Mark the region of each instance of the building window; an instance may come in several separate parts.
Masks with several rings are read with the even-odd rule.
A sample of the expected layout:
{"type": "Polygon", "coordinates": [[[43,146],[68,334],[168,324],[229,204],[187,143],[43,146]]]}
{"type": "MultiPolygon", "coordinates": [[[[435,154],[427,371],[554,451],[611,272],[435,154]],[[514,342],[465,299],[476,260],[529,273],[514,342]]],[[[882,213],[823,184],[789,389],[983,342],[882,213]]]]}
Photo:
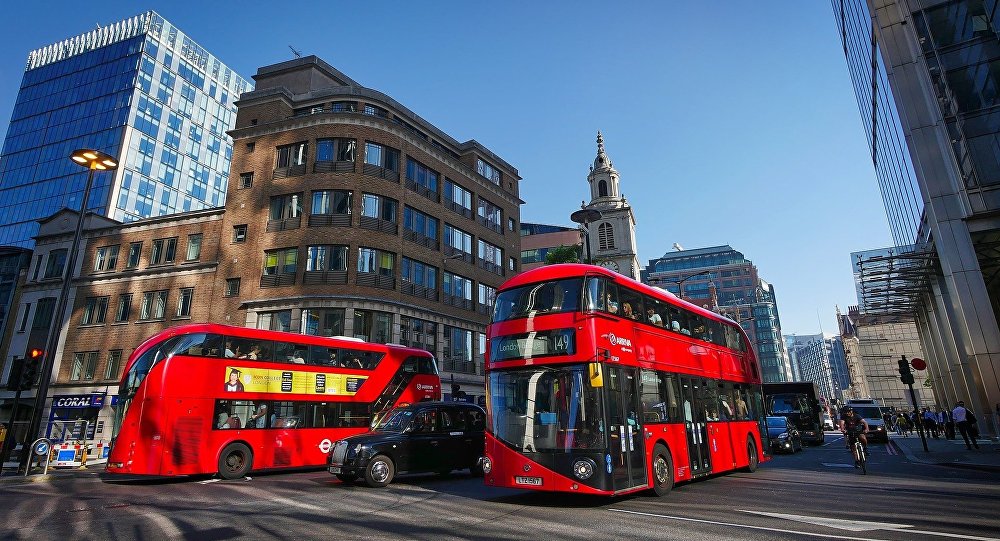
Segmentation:
{"type": "Polygon", "coordinates": [[[132,293],[120,294],[116,311],[115,322],[118,323],[126,322],[130,319],[132,300],[132,293]]]}
{"type": "Polygon", "coordinates": [[[318,246],[307,246],[307,264],[306,271],[347,271],[347,257],[348,246],[344,245],[318,245],[318,246]]]}
{"type": "Polygon", "coordinates": [[[606,222],[599,225],[598,229],[599,249],[602,250],[610,250],[615,249],[614,227],[609,223],[606,222]]]}
{"type": "Polygon", "coordinates": [[[511,232],[515,231],[516,227],[516,223],[514,219],[512,218],[508,218],[508,231],[512,231],[511,232]]]}
{"type": "Polygon", "coordinates": [[[80,352],[74,353],[73,363],[71,368],[70,381],[90,380],[94,379],[99,351],[91,351],[89,352],[80,352]]]}
{"type": "Polygon", "coordinates": [[[108,356],[103,380],[119,381],[121,375],[119,372],[121,368],[122,350],[110,350],[108,356]]]}
{"type": "Polygon", "coordinates": [[[281,274],[289,274],[294,275],[297,270],[297,248],[287,248],[284,249],[265,251],[265,262],[263,272],[265,276],[273,276],[281,274]]]}
{"type": "MultiPolygon", "coordinates": [[[[247,153],[253,153],[255,149],[255,143],[253,142],[250,142],[246,143],[246,149],[247,153]]],[[[251,121],[251,125],[256,125],[256,119],[255,119],[251,121]]]]}
{"type": "Polygon", "coordinates": [[[269,220],[281,220],[299,217],[302,212],[302,194],[287,194],[270,198],[269,220]]]}
{"type": "Polygon", "coordinates": [[[598,186],[599,194],[598,192],[599,197],[608,197],[608,188],[606,180],[600,180],[598,186]]]}
{"type": "Polygon", "coordinates": [[[165,316],[165,309],[168,295],[168,291],[164,290],[162,291],[153,291],[143,293],[139,319],[142,321],[149,320],[162,320],[165,316]]]}
{"type": "Polygon", "coordinates": [[[62,276],[64,268],[66,264],[67,250],[65,249],[58,249],[50,252],[48,256],[45,272],[43,276],[44,279],[58,278],[62,276]]]}
{"type": "Polygon", "coordinates": [[[473,335],[472,331],[444,325],[444,358],[446,370],[464,373],[475,373],[475,367],[473,364],[473,335]]]}
{"type": "Polygon", "coordinates": [[[31,307],[31,303],[24,303],[24,309],[19,327],[18,332],[23,332],[25,331],[30,312],[31,307]]]}
{"type": "Polygon", "coordinates": [[[200,254],[203,235],[201,234],[193,234],[188,236],[186,259],[186,261],[195,261],[200,259],[200,254]]]}
{"type": "Polygon", "coordinates": [[[508,269],[511,271],[516,271],[516,259],[513,257],[509,257],[508,262],[508,269]]]}
{"type": "Polygon", "coordinates": [[[177,237],[172,238],[158,239],[153,240],[150,261],[150,265],[164,264],[173,262],[175,257],[177,237]]]}
{"type": "Polygon", "coordinates": [[[434,352],[436,352],[437,324],[433,322],[405,316],[401,316],[399,343],[407,346],[419,348],[434,352]]]}
{"type": "Polygon", "coordinates": [[[397,220],[397,212],[398,204],[396,200],[379,195],[364,193],[362,201],[362,215],[366,217],[379,219],[395,223],[397,220]]]}
{"type": "Polygon", "coordinates": [[[361,247],[359,250],[359,256],[357,270],[360,273],[374,273],[381,276],[394,277],[394,253],[372,248],[361,247]]]}
{"type": "Polygon", "coordinates": [[[446,246],[450,247],[454,250],[465,253],[472,256],[472,235],[461,230],[449,224],[445,224],[444,229],[444,242],[446,246]]]}
{"type": "Polygon", "coordinates": [[[369,342],[382,343],[388,343],[392,341],[392,330],[393,314],[385,312],[370,310],[364,310],[354,309],[354,336],[369,342]]]}
{"type": "Polygon", "coordinates": [[[437,286],[436,278],[438,270],[436,267],[405,257],[402,258],[401,277],[403,281],[432,290],[436,290],[437,286]]]}
{"type": "MultiPolygon", "coordinates": [[[[437,240],[438,220],[406,205],[404,208],[404,228],[424,237],[435,240],[437,240]]],[[[434,249],[438,248],[435,242],[434,249]]]]}
{"type": "Polygon", "coordinates": [[[312,202],[311,213],[315,215],[352,214],[352,206],[353,192],[345,190],[329,190],[327,191],[316,191],[312,192],[312,202]]]}
{"type": "Polygon", "coordinates": [[[240,181],[239,188],[243,189],[252,187],[254,176],[254,172],[246,172],[240,174],[240,181]]]}
{"type": "Polygon", "coordinates": [[[225,297],[233,297],[238,296],[240,292],[241,278],[237,277],[238,278],[230,278],[226,279],[225,286],[225,297]]]}
{"type": "Polygon", "coordinates": [[[336,138],[332,139],[323,139],[317,140],[316,162],[326,162],[339,161],[354,162],[357,143],[355,139],[336,138]]]}
{"type": "Polygon", "coordinates": [[[40,272],[42,267],[43,256],[39,254],[36,257],[36,261],[34,267],[34,271],[32,281],[38,281],[40,272]]]}
{"type": "Polygon", "coordinates": [[[376,143],[366,142],[366,150],[365,163],[399,173],[399,158],[400,154],[399,150],[384,146],[376,143]]]}
{"type": "Polygon", "coordinates": [[[472,196],[471,192],[456,184],[451,180],[446,177],[444,185],[444,194],[446,202],[471,212],[472,208],[472,196]]]}
{"type": "Polygon", "coordinates": [[[300,142],[294,144],[277,147],[276,168],[286,168],[294,166],[300,166],[305,164],[308,143],[304,142],[300,142]]]}
{"type": "Polygon", "coordinates": [[[37,330],[48,329],[52,323],[56,299],[52,297],[38,299],[34,316],[32,320],[32,330],[37,330]]]}
{"type": "Polygon", "coordinates": [[[489,180],[495,184],[500,185],[502,181],[502,173],[490,164],[481,159],[477,158],[477,173],[489,180]]]}
{"type": "Polygon", "coordinates": [[[194,288],[183,288],[180,289],[176,315],[179,318],[189,318],[191,315],[191,309],[193,302],[194,288]]]}
{"type": "Polygon", "coordinates": [[[108,305],[109,297],[103,296],[101,297],[88,297],[85,302],[81,325],[92,325],[105,323],[106,313],[108,305]]]}
{"type": "Polygon", "coordinates": [[[407,167],[406,178],[417,185],[426,188],[427,190],[436,194],[438,190],[438,173],[412,158],[407,158],[407,167]]]}
{"type": "Polygon", "coordinates": [[[291,331],[291,310],[280,310],[276,311],[262,312],[258,314],[258,323],[257,328],[262,329],[286,332],[291,331]]]}
{"type": "Polygon", "coordinates": [[[502,233],[502,216],[501,209],[483,198],[479,198],[477,213],[481,224],[498,233],[502,233]]]}
{"type": "Polygon", "coordinates": [[[235,225],[233,229],[233,243],[242,243],[246,241],[248,226],[247,224],[242,224],[238,225],[235,225]]]}
{"type": "Polygon", "coordinates": [[[496,294],[496,289],[490,286],[480,283],[478,285],[478,302],[479,306],[486,307],[488,311],[487,313],[492,313],[492,309],[494,305],[496,294]]]}
{"type": "Polygon", "coordinates": [[[140,260],[142,249],[142,242],[131,242],[129,248],[128,259],[126,265],[126,269],[132,269],[138,267],[140,260]]]}
{"type": "Polygon", "coordinates": [[[94,270],[95,272],[106,271],[112,271],[116,268],[120,245],[115,245],[98,248],[95,255],[94,270]]]}
{"type": "Polygon", "coordinates": [[[445,294],[455,298],[465,300],[471,302],[473,298],[473,285],[472,280],[464,277],[447,272],[444,272],[442,289],[445,294]]]}
{"type": "Polygon", "coordinates": [[[335,308],[333,309],[303,309],[301,315],[301,329],[303,334],[319,336],[343,336],[346,310],[342,308],[335,308]]]}
{"type": "Polygon", "coordinates": [[[502,273],[503,265],[503,254],[502,249],[492,244],[478,239],[478,258],[483,267],[492,272],[502,273]]]}

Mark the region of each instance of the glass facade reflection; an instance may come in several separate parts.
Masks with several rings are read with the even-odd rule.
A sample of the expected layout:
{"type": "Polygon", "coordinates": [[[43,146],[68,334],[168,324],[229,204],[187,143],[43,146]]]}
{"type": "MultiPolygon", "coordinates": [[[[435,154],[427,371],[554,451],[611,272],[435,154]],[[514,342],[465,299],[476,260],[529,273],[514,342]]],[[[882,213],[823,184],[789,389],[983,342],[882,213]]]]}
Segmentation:
{"type": "Polygon", "coordinates": [[[65,207],[79,209],[88,172],[67,159],[76,148],[95,148],[118,158],[121,167],[113,174],[96,174],[87,209],[123,222],[178,212],[224,206],[233,143],[225,132],[234,126],[236,109],[234,103],[251,85],[153,11],[30,52],[0,160],[0,244],[32,248],[39,221],[65,207]]]}

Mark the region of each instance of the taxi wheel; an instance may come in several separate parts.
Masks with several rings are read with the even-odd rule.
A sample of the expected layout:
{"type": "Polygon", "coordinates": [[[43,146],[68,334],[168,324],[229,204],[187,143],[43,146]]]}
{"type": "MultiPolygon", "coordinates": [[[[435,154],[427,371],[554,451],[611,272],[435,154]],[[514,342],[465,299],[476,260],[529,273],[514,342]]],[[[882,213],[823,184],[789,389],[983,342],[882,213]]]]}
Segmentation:
{"type": "Polygon", "coordinates": [[[220,455],[218,466],[218,471],[221,478],[229,480],[243,478],[251,470],[253,457],[250,448],[246,445],[242,443],[231,443],[225,447],[220,455]]]}
{"type": "Polygon", "coordinates": [[[656,495],[662,497],[667,495],[673,487],[674,483],[672,459],[669,452],[665,446],[661,444],[657,444],[654,448],[653,453],[653,489],[656,495]]]}
{"type": "Polygon", "coordinates": [[[357,474],[335,474],[336,477],[342,482],[346,484],[350,484],[357,480],[358,476],[357,474]]]}
{"type": "Polygon", "coordinates": [[[365,481],[368,486],[378,488],[387,486],[392,480],[394,476],[395,470],[393,462],[386,455],[379,455],[371,459],[365,471],[365,481]]]}

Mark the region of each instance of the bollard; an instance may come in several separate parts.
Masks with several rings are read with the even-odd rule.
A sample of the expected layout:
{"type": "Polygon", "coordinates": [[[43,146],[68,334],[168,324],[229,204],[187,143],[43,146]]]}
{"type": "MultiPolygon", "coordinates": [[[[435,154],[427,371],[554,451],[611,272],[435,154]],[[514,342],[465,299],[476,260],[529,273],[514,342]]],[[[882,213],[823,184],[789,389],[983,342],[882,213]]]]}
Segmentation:
{"type": "Polygon", "coordinates": [[[87,464],[87,451],[88,447],[85,442],[82,446],[81,466],[80,464],[79,469],[86,469],[87,467],[86,462],[87,464]]]}

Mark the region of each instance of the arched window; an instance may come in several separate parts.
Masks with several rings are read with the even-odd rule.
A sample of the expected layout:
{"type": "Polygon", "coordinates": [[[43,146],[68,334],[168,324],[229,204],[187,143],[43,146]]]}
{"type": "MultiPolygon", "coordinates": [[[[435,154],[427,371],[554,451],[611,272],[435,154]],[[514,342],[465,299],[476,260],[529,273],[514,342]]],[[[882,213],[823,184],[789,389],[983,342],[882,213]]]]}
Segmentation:
{"type": "Polygon", "coordinates": [[[609,195],[608,192],[608,188],[607,184],[605,180],[601,180],[598,185],[599,191],[599,196],[601,197],[605,197],[609,195]]]}
{"type": "Polygon", "coordinates": [[[598,227],[599,247],[600,250],[606,250],[615,249],[614,231],[613,227],[610,223],[603,223],[598,227]]]}

